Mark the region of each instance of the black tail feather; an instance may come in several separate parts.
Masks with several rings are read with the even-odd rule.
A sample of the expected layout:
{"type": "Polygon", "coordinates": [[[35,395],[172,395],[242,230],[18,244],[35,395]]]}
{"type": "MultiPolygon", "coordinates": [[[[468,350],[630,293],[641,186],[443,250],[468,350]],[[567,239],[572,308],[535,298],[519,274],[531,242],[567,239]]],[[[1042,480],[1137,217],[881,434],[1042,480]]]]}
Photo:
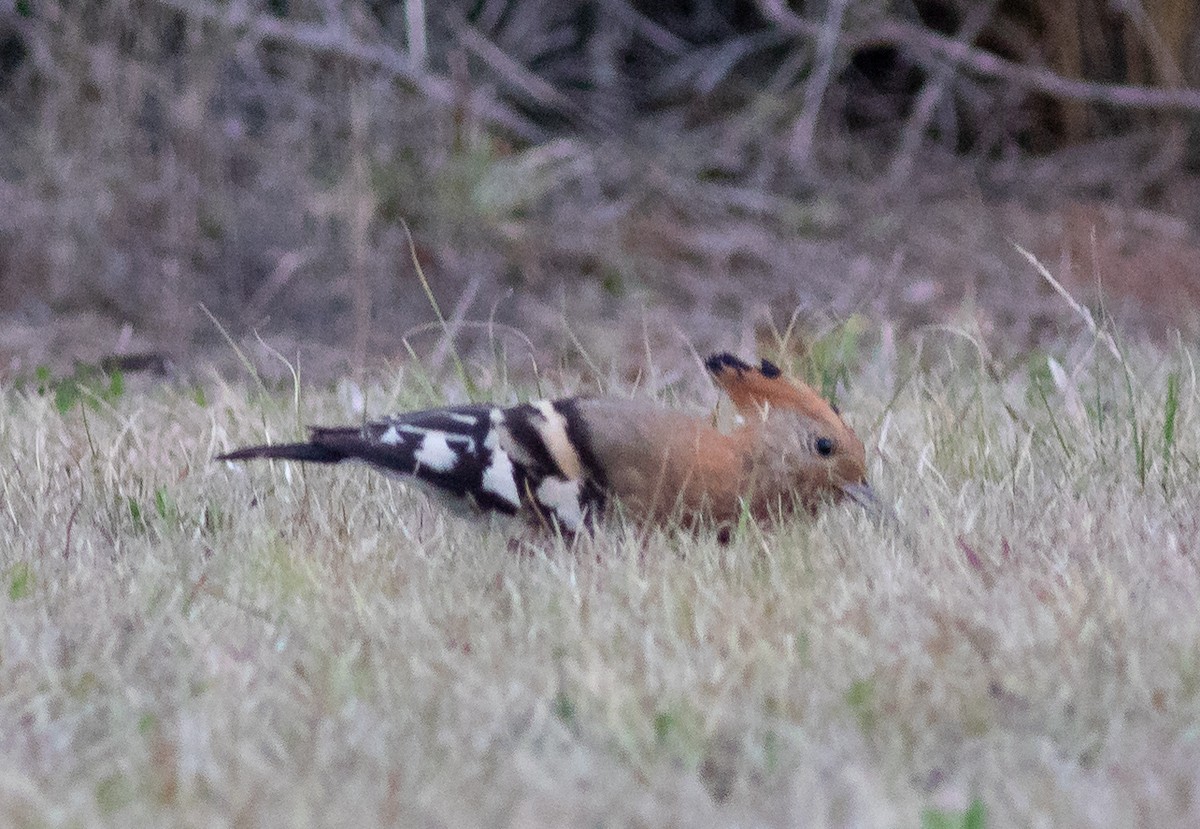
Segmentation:
{"type": "Polygon", "coordinates": [[[258,446],[242,448],[216,457],[217,461],[242,461],[260,459],[265,459],[325,463],[336,463],[349,458],[348,454],[335,448],[311,443],[296,443],[258,446]]]}

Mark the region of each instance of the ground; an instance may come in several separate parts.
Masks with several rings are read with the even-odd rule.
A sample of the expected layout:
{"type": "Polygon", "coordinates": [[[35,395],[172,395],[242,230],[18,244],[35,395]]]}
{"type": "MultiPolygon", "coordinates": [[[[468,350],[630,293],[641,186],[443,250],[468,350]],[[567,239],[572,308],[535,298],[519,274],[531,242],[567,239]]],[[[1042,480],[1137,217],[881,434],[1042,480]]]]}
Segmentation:
{"type": "MultiPolygon", "coordinates": [[[[597,826],[798,825],[821,826],[1196,825],[1200,697],[1196,492],[1200,477],[1194,349],[1117,344],[1102,330],[999,371],[962,332],[927,332],[923,348],[860,346],[808,366],[814,381],[852,368],[839,387],[842,412],[867,440],[871,479],[899,519],[877,525],[855,508],[828,507],[815,521],[744,527],[723,547],[711,533],[641,532],[616,520],[594,539],[571,544],[453,518],[397,482],[361,469],[215,465],[211,456],[236,444],[297,434],[302,422],[353,422],[362,403],[379,412],[440,402],[459,382],[406,361],[363,382],[266,395],[249,379],[140,387],[28,381],[0,397],[4,632],[0,647],[0,730],[5,744],[1,795],[11,825],[244,825],[597,826]]],[[[701,413],[716,401],[698,365],[641,388],[701,413]]],[[[505,400],[537,392],[497,366],[468,362],[484,396],[505,400]]],[[[540,377],[544,394],[577,388],[580,376],[551,366],[540,377]]]]}

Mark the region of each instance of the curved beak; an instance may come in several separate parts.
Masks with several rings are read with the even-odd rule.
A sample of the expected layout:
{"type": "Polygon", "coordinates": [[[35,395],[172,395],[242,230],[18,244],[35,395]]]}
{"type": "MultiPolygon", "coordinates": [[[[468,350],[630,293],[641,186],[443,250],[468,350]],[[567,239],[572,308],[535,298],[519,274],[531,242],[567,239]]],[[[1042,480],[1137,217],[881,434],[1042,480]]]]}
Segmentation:
{"type": "Polygon", "coordinates": [[[867,511],[875,521],[880,521],[886,519],[895,521],[897,517],[893,509],[880,501],[872,487],[864,481],[860,483],[842,484],[841,489],[844,494],[867,511]]]}

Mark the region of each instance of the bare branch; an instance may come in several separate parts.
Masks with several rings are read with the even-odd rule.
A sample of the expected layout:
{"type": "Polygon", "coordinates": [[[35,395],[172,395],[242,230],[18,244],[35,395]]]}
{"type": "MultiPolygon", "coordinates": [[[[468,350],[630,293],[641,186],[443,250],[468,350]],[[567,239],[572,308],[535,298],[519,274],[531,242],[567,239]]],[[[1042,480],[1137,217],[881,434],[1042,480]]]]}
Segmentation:
{"type": "MultiPolygon", "coordinates": [[[[888,46],[904,48],[917,57],[955,63],[978,75],[999,80],[1058,99],[1100,104],[1123,109],[1200,113],[1200,90],[1188,88],[1166,89],[1128,85],[1107,84],[1066,78],[1047,70],[1022,65],[916,25],[892,20],[884,20],[860,34],[843,36],[839,44],[843,49],[854,50],[872,46],[888,46]]],[[[759,0],[758,5],[766,17],[788,32],[809,39],[819,39],[824,25],[794,14],[781,0],[759,0]]]]}
{"type": "Polygon", "coordinates": [[[969,70],[978,74],[1006,81],[1056,98],[1101,104],[1126,109],[1145,109],[1179,112],[1200,112],[1200,89],[1164,89],[1130,85],[1106,84],[1066,78],[1049,71],[1021,65],[982,50],[929,31],[919,26],[891,21],[881,25],[877,32],[877,39],[917,50],[923,50],[960,63],[969,70]]]}
{"type": "Polygon", "coordinates": [[[791,155],[795,164],[801,167],[807,166],[818,119],[829,84],[833,75],[833,65],[849,0],[834,0],[828,6],[825,20],[821,26],[821,33],[818,39],[816,59],[811,76],[805,87],[803,105],[792,129],[791,144],[791,155]]]}
{"type": "Polygon", "coordinates": [[[554,110],[567,117],[575,118],[580,115],[578,106],[568,97],[507,54],[497,45],[466,23],[457,29],[458,40],[463,47],[488,65],[497,76],[510,87],[524,95],[534,104],[554,110]]]}

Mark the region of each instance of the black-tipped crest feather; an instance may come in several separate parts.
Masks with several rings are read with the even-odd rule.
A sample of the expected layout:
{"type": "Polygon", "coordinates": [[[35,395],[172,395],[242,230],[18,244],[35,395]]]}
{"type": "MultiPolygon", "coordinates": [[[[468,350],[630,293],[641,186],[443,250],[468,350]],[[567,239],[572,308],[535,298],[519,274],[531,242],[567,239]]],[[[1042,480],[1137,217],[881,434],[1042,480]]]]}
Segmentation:
{"type": "Polygon", "coordinates": [[[705,361],[706,368],[713,374],[719,374],[724,368],[730,368],[739,373],[751,370],[751,366],[742,360],[727,352],[721,352],[709,356],[705,361]]]}

